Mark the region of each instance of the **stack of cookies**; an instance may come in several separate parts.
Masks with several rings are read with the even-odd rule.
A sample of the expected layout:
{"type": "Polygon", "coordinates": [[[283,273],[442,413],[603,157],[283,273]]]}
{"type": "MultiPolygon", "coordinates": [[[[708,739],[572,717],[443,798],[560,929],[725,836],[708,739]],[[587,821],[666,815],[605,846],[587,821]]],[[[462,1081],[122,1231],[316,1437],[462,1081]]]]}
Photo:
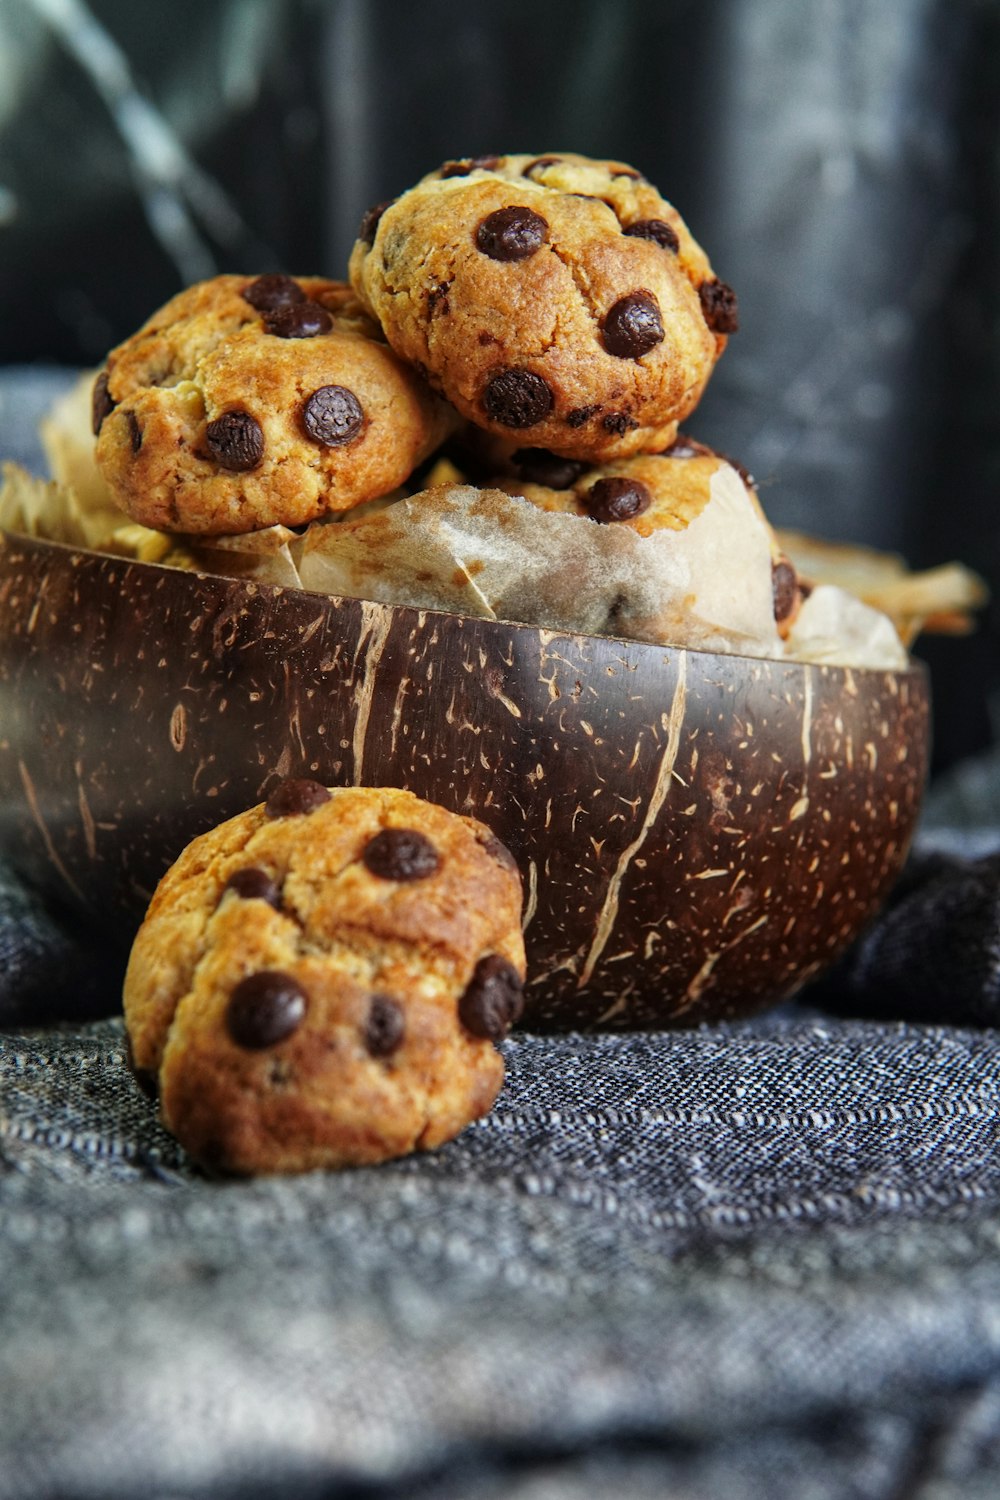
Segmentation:
{"type": "MultiPolygon", "coordinates": [[[[566,154],[481,157],[447,162],[401,196],[366,213],[344,282],[281,275],[221,276],[180,293],[112,354],[93,391],[97,462],[117,504],[143,526],[183,537],[197,563],[226,570],[225,555],[265,559],[274,554],[275,531],[305,588],[573,630],[768,656],[811,654],[805,587],[779,546],[745,471],[677,430],[695,407],[738,319],[735,294],[715,273],[678,212],[633,167],[566,154]]],[[[839,608],[822,620],[826,635],[843,625],[839,608]]]]}

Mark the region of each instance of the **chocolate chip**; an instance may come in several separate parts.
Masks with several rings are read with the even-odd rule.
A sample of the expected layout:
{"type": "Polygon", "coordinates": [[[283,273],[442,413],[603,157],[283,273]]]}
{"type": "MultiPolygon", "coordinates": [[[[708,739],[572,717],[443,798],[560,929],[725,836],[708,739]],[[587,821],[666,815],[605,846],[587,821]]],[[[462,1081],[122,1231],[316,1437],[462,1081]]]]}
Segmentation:
{"type": "Polygon", "coordinates": [[[646,290],[636,290],[619,299],[609,310],[604,319],[602,329],[604,346],[611,355],[623,358],[639,358],[661,342],[665,337],[659,306],[654,296],[646,290]]]}
{"type": "Polygon", "coordinates": [[[223,889],[223,894],[230,889],[243,900],[255,899],[263,901],[279,910],[281,905],[281,893],[276,883],[263,869],[256,867],[244,867],[234,872],[223,889]]]}
{"type": "Polygon", "coordinates": [[[395,200],[389,199],[378,203],[369,208],[363,216],[358,231],[358,239],[370,245],[374,242],[377,228],[382,216],[395,200]]]}
{"type": "Polygon", "coordinates": [[[711,450],[705,445],[679,433],[674,442],[668,447],[662,451],[663,456],[679,459],[688,459],[697,456],[711,455],[711,450]]]}
{"type": "Polygon", "coordinates": [[[621,411],[607,413],[602,419],[601,424],[605,431],[621,436],[627,432],[638,427],[638,421],[621,411]]]}
{"type": "Polygon", "coordinates": [[[496,210],[485,217],[477,227],[474,238],[477,248],[491,259],[502,262],[517,262],[530,257],[539,250],[547,238],[548,224],[542,216],[525,206],[513,205],[496,210]]]}
{"type": "Polygon", "coordinates": [[[519,471],[521,478],[530,483],[535,483],[559,490],[569,488],[587,467],[585,463],[560,457],[542,448],[522,448],[515,452],[512,458],[519,471]]]}
{"type": "Polygon", "coordinates": [[[501,157],[489,154],[475,157],[449,161],[443,164],[440,170],[440,177],[444,179],[469,175],[471,171],[476,169],[493,170],[499,165],[501,157]]]}
{"type": "Polygon", "coordinates": [[[352,441],[361,431],[365,420],[364,411],[355,394],[344,386],[331,385],[318,388],[309,397],[302,408],[302,424],[308,436],[321,445],[328,447],[342,446],[352,441]]]}
{"type": "Polygon", "coordinates": [[[645,181],[644,175],[632,168],[623,166],[616,166],[611,169],[611,176],[616,179],[621,178],[625,178],[637,181],[645,181]]]}
{"type": "Polygon", "coordinates": [[[395,1052],[402,1043],[405,1031],[405,1019],[402,1007],[395,1000],[385,995],[377,994],[372,997],[364,1032],[364,1045],[372,1057],[386,1057],[395,1052]]]}
{"type": "Polygon", "coordinates": [[[542,171],[548,167],[558,164],[562,159],[557,156],[544,156],[535,159],[526,165],[522,171],[522,176],[530,178],[534,178],[535,173],[542,171]]]}
{"type": "Polygon", "coordinates": [[[290,778],[281,782],[271,793],[265,805],[265,814],[270,818],[276,818],[310,814],[330,800],[330,793],[327,788],[317,781],[306,778],[290,778]]]}
{"type": "Polygon", "coordinates": [[[756,481],[752,473],[739,461],[724,453],[716,451],[713,455],[712,450],[704,449],[706,453],[726,463],[737,472],[749,490],[756,490],[756,481]]]}
{"type": "Polygon", "coordinates": [[[331,315],[320,305],[310,299],[299,303],[282,306],[264,315],[264,327],[268,333],[283,338],[299,339],[313,337],[329,331],[333,325],[331,315]]]}
{"type": "Polygon", "coordinates": [[[234,409],[221,415],[206,426],[205,441],[209,457],[225,469],[235,472],[244,472],[254,469],[261,462],[265,448],[264,434],[257,420],[244,410],[234,409]]]}
{"type": "Polygon", "coordinates": [[[225,1017],[227,1029],[232,1040],[241,1047],[252,1050],[264,1049],[284,1040],[296,1030],[304,1018],[307,1006],[307,994],[292,975],[278,970],[266,970],[249,975],[238,983],[231,994],[225,1017]]]}
{"type": "Polygon", "coordinates": [[[440,855],[432,842],[418,831],[404,828],[386,828],[369,841],[362,855],[363,862],[370,873],[381,879],[397,881],[410,881],[429,877],[437,871],[441,862],[440,855]]]}
{"type": "Polygon", "coordinates": [[[722,334],[736,333],[739,328],[738,298],[732,288],[719,279],[704,281],[699,288],[699,296],[706,323],[715,332],[722,334]]]}
{"type": "Polygon", "coordinates": [[[448,294],[453,283],[453,277],[444,282],[437,282],[427,288],[426,297],[428,314],[433,318],[439,311],[443,314],[449,312],[449,299],[448,294]]]}
{"type": "Polygon", "coordinates": [[[605,524],[630,520],[643,513],[652,505],[653,497],[647,486],[640,481],[620,476],[600,478],[585,495],[584,500],[588,513],[594,521],[605,524]]]}
{"type": "Polygon", "coordinates": [[[143,440],[143,431],[138,419],[132,409],[127,409],[124,414],[129,431],[130,444],[133,454],[137,454],[141,449],[143,440]]]}
{"type": "Polygon", "coordinates": [[[636,221],[624,229],[624,235],[652,240],[663,248],[676,253],[679,249],[679,239],[677,233],[667,221],[655,218],[636,221]]]}
{"type": "Polygon", "coordinates": [[[260,276],[245,288],[242,295],[245,300],[259,311],[270,311],[305,301],[307,295],[293,278],[277,272],[260,276]]]}
{"type": "Polygon", "coordinates": [[[94,435],[98,436],[105,419],[114,408],[116,404],[109,392],[109,371],[105,369],[99,373],[95,380],[92,393],[92,426],[94,435]]]}
{"type": "Polygon", "coordinates": [[[781,558],[772,565],[772,586],[774,615],[775,621],[780,624],[790,617],[796,605],[798,593],[798,582],[795,568],[786,558],[781,558]]]}
{"type": "Polygon", "coordinates": [[[532,372],[518,369],[506,369],[491,377],[484,388],[483,403],[486,414],[490,420],[511,428],[526,428],[536,424],[549,415],[554,403],[552,391],[545,379],[532,372]]]}
{"type": "Polygon", "coordinates": [[[501,1040],[523,1011],[523,989],[521,979],[513,965],[499,955],[493,954],[480,960],[475,969],[471,981],[459,1001],[458,1014],[462,1025],[474,1036],[495,1041],[501,1040]]]}
{"type": "Polygon", "coordinates": [[[520,871],[516,860],[509,849],[496,835],[489,833],[480,839],[481,845],[485,852],[503,868],[520,876],[520,871]]]}
{"type": "Polygon", "coordinates": [[[565,417],[566,424],[575,429],[583,425],[601,410],[600,405],[589,405],[570,410],[565,417]]]}

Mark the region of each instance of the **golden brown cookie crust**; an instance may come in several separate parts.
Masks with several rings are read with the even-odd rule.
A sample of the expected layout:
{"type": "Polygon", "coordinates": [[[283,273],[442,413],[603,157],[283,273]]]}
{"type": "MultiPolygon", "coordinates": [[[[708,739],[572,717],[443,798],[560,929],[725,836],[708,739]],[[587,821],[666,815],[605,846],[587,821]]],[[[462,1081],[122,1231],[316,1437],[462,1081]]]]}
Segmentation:
{"type": "Polygon", "coordinates": [[[468,1011],[468,998],[493,967],[524,981],[520,879],[509,855],[484,826],[394,789],[334,789],[313,811],[273,817],[261,804],[192,841],[160,884],[133,947],[123,996],[135,1068],[158,1079],[163,1120],[196,1159],[211,1168],[241,1173],[291,1171],[372,1162],[441,1143],[488,1110],[503,1080],[503,1063],[493,1044],[507,1029],[468,1011]],[[269,1043],[248,1045],[233,1035],[234,996],[241,983],[261,974],[282,976],[301,991],[303,1014],[287,1034],[269,1043]],[[372,873],[370,848],[385,830],[419,835],[437,855],[435,868],[410,879],[372,873]],[[226,887],[233,877],[249,870],[263,896],[226,887]]]}
{"type": "Polygon", "coordinates": [[[197,284],[176,296],[112,353],[95,389],[96,460],[117,502],[139,523],[163,531],[232,535],[278,524],[297,526],[393,491],[436,447],[453,427],[454,415],[392,351],[345,284],[313,277],[279,278],[298,289],[300,300],[270,308],[253,305],[254,287],[273,278],[225,275],[197,284]]]}
{"type": "MultiPolygon", "coordinates": [[[[562,464],[564,481],[557,485],[543,482],[548,455],[519,451],[505,466],[511,472],[490,478],[489,484],[507,493],[521,495],[539,508],[550,512],[589,516],[626,525],[643,537],[660,530],[685,530],[710,501],[712,478],[724,468],[734,469],[739,475],[754,506],[773,539],[773,531],[765,517],[752,477],[729,459],[701,443],[683,436],[661,453],[642,454],[593,466],[562,464]],[[636,501],[630,501],[625,485],[637,486],[636,501]],[[614,515],[616,493],[622,513],[614,515]],[[612,487],[606,481],[623,481],[612,487]]],[[[771,552],[776,560],[781,550],[774,539],[771,552]]]]}
{"type": "Polygon", "coordinates": [[[693,409],[736,321],[735,297],[713,274],[707,258],[672,205],[627,165],[565,153],[539,158],[521,154],[488,159],[490,166],[454,162],[431,174],[364,225],[349,264],[352,284],[400,355],[427,373],[429,379],[469,420],[490,431],[593,463],[666,446],[676,434],[676,424],[693,409]]]}

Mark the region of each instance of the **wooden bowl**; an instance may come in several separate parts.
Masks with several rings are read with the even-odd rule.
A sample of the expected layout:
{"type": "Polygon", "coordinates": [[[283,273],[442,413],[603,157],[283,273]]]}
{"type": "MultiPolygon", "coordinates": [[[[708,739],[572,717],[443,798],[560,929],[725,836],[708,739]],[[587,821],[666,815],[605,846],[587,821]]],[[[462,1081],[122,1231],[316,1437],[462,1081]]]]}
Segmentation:
{"type": "Polygon", "coordinates": [[[393,785],[485,821],[513,851],[523,872],[529,977],[525,1026],[536,1029],[660,1027],[744,1015],[787,996],[836,958],[874,913],[906,856],[926,775],[929,713],[925,671],[862,671],[707,653],[541,630],[182,572],[0,533],[0,812],[5,852],[19,870],[52,895],[68,899],[123,942],[130,941],[159,877],[191,837],[264,797],[283,776],[310,776],[330,785],[393,785]]]}

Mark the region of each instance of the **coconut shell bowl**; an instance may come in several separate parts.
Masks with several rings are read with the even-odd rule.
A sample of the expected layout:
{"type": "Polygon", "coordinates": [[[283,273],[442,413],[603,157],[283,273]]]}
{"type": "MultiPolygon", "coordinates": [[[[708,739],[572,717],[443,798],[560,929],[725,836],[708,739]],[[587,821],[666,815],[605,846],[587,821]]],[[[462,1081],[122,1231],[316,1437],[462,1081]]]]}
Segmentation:
{"type": "Polygon", "coordinates": [[[677,649],[345,599],[171,569],[0,533],[0,804],[5,855],[37,888],[76,907],[122,946],[131,940],[159,878],[192,836],[265,797],[281,778],[306,775],[327,785],[394,785],[484,821],[515,855],[523,876],[528,975],[524,1024],[528,1029],[659,1028],[744,1016],[787,997],[833,961],[872,917],[900,869],[913,832],[927,769],[929,704],[925,672],[860,670],[677,649]]]}

